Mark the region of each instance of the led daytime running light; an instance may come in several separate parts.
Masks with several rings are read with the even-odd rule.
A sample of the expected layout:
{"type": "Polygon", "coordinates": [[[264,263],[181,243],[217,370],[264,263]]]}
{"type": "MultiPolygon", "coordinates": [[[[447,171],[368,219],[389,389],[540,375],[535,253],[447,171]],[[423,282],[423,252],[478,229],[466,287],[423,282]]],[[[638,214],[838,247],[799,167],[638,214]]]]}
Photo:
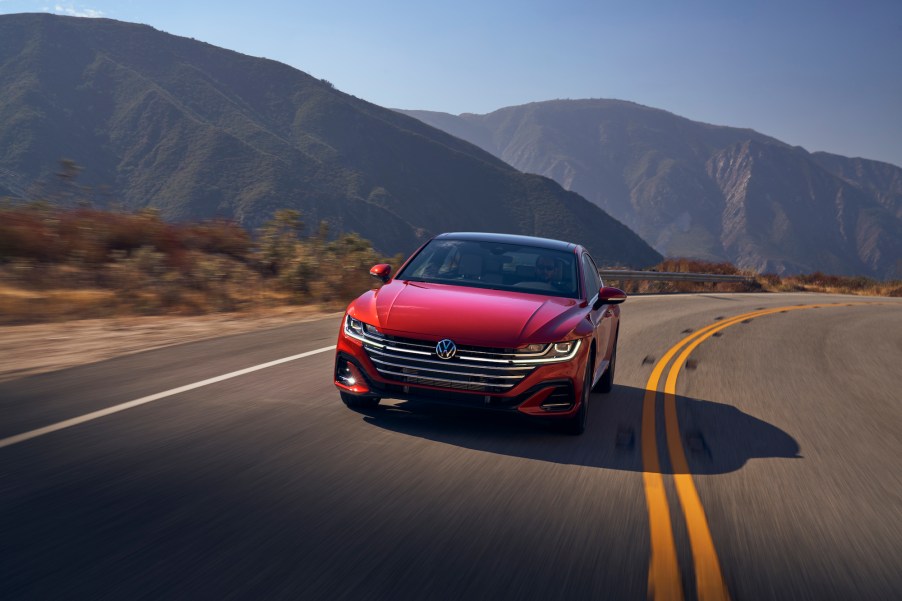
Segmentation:
{"type": "Polygon", "coordinates": [[[360,341],[364,341],[364,333],[363,322],[360,321],[348,315],[346,317],[344,330],[346,335],[360,341]]]}
{"type": "Polygon", "coordinates": [[[512,361],[513,364],[543,364],[567,361],[573,358],[579,350],[581,342],[580,340],[563,343],[558,343],[554,345],[556,353],[562,352],[557,349],[558,346],[568,345],[569,347],[566,352],[551,357],[539,359],[525,359],[512,361]]]}

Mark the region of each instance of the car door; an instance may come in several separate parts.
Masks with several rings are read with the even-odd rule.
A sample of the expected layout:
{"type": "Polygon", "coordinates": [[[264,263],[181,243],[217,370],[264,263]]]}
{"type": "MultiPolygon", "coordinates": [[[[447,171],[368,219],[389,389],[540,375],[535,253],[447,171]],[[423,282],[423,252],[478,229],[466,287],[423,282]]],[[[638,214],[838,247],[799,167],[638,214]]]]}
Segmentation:
{"type": "Polygon", "coordinates": [[[590,318],[594,328],[597,347],[594,370],[597,378],[604,361],[606,360],[611,342],[615,312],[613,306],[606,304],[597,304],[599,291],[602,285],[601,279],[594,261],[588,253],[583,253],[582,258],[582,266],[585,276],[584,280],[587,287],[586,294],[589,302],[590,318]]]}

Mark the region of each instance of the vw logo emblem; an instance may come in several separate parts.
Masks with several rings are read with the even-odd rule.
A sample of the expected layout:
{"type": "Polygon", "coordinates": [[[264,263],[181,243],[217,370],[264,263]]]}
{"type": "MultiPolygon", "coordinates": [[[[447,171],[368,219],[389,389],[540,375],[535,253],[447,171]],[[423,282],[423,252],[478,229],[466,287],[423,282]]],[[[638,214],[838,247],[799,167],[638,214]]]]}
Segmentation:
{"type": "Polygon", "coordinates": [[[456,355],[457,348],[454,342],[449,339],[443,339],[436,344],[436,354],[443,359],[450,359],[456,355]]]}

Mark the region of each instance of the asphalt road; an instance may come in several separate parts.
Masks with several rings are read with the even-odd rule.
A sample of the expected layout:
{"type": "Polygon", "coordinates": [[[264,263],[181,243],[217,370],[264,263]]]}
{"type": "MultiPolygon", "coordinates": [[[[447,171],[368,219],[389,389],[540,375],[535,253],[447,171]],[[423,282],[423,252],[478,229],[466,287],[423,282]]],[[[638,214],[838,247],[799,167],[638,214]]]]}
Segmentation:
{"type": "Polygon", "coordinates": [[[624,304],[615,391],[593,396],[587,433],[573,438],[515,418],[391,401],[371,412],[346,409],[331,382],[332,351],[325,351],[176,394],[3,447],[14,436],[122,403],[334,344],[339,322],[333,319],[183,345],[0,384],[0,599],[627,599],[666,598],[668,593],[649,573],[666,554],[660,543],[672,541],[676,579],[672,598],[708,598],[698,577],[706,558],[695,550],[702,525],[708,531],[725,592],[732,599],[901,599],[902,583],[902,303],[897,299],[802,295],[707,295],[633,297],[624,304]],[[669,348],[715,324],[725,325],[692,350],[676,379],[677,434],[692,476],[684,474],[668,447],[665,395],[653,396],[655,414],[643,416],[645,390],[652,372],[669,348]],[[650,473],[642,435],[643,418],[653,417],[659,469],[650,473]],[[677,484],[681,476],[703,507],[702,521],[691,517],[677,484]],[[778,312],[730,324],[728,318],[757,310],[811,304],[826,306],[778,312]],[[663,538],[651,539],[650,523],[661,518],[670,525],[663,538]],[[662,482],[663,514],[652,506],[653,481],[662,482]]]}

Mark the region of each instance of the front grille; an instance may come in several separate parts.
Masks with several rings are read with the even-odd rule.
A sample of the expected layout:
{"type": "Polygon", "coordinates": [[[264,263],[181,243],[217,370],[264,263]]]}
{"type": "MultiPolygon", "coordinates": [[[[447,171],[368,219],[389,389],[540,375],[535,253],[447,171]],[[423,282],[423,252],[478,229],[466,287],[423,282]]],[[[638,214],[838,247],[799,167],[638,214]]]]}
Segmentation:
{"type": "Polygon", "coordinates": [[[523,354],[514,353],[512,349],[466,346],[459,346],[456,355],[448,360],[440,359],[435,352],[435,342],[381,335],[368,330],[364,337],[364,348],[380,375],[388,379],[414,385],[421,385],[458,390],[488,393],[503,393],[514,387],[534,369],[535,365],[516,365],[513,361],[524,358],[523,354]]]}

